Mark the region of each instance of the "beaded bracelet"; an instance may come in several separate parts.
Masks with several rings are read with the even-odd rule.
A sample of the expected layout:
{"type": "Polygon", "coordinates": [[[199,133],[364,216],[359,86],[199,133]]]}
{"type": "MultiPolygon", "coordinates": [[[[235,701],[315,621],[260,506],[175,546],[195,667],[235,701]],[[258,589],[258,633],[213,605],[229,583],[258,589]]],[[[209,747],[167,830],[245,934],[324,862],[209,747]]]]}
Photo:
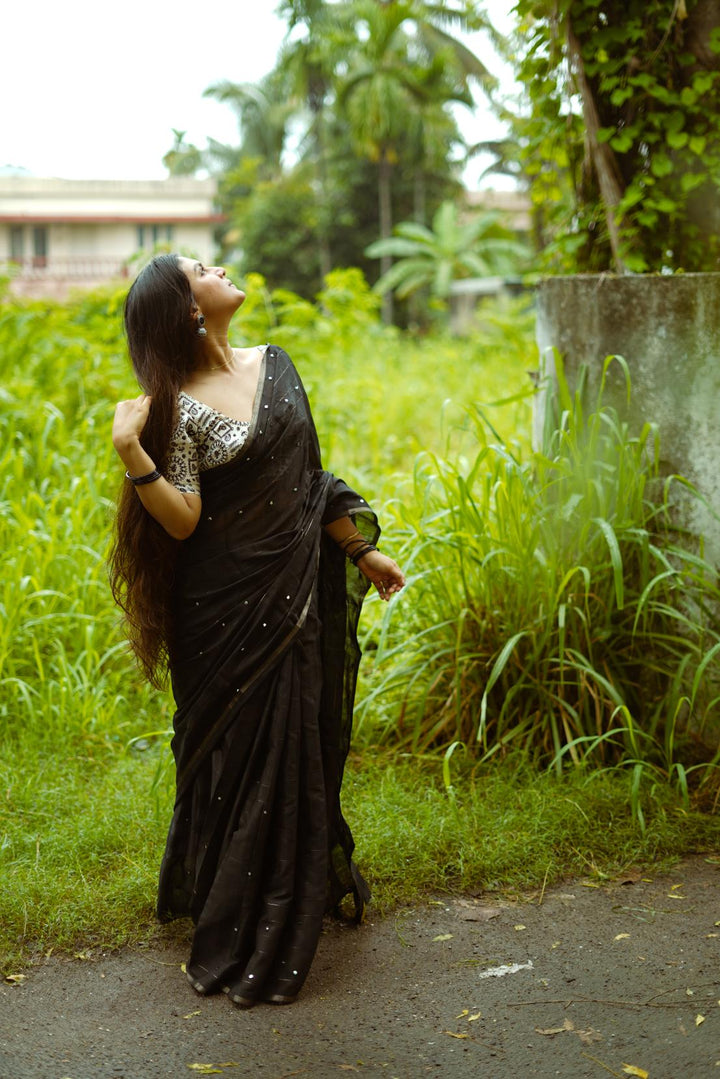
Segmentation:
{"type": "Polygon", "coordinates": [[[161,478],[161,473],[156,469],[142,476],[134,476],[130,475],[129,471],[126,471],[126,478],[135,486],[140,486],[154,482],[161,478]]]}

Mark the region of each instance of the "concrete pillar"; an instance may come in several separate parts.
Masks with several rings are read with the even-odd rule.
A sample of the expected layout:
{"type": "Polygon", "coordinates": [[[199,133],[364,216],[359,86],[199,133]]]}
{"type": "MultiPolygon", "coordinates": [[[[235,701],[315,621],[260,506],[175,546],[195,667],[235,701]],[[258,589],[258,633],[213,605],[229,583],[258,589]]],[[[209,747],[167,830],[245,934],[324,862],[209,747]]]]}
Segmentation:
{"type": "MultiPolygon", "coordinates": [[[[701,491],[716,513],[720,514],[720,273],[644,276],[582,275],[544,279],[537,291],[537,336],[541,360],[541,381],[554,373],[553,348],[563,357],[566,375],[572,390],[581,364],[588,365],[589,402],[594,403],[605,356],[621,354],[629,366],[632,383],[631,405],[626,408],[624,376],[617,365],[611,368],[604,400],[628,419],[633,434],[648,420],[659,426],[662,472],[683,475],[701,491]]],[[[707,555],[720,562],[720,521],[693,499],[685,508],[686,523],[695,533],[707,536],[707,555]]],[[[540,391],[535,416],[536,442],[544,421],[546,393],[540,391]]]]}

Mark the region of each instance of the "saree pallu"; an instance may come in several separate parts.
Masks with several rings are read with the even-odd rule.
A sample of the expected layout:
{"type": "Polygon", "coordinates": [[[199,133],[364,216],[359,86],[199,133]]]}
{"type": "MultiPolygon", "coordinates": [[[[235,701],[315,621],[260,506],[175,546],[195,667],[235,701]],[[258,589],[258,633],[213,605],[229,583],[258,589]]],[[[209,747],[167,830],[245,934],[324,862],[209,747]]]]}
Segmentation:
{"type": "Polygon", "coordinates": [[[180,545],[175,577],[170,668],[176,707],[172,747],[177,769],[177,797],[160,874],[158,913],[162,920],[189,915],[196,924],[187,975],[198,992],[225,991],[238,1002],[294,997],[304,982],[316,949],[324,915],[350,893],[359,914],[370,893],[352,860],[353,838],[340,810],[340,787],[349,744],[359,653],[355,628],[368,583],[323,531],[322,525],[348,515],[373,543],[380,531],[368,505],[341,480],[322,470],[317,438],[305,390],[286,352],[268,345],[262,365],[248,440],[236,459],[201,474],[202,515],[194,534],[180,545]]]}

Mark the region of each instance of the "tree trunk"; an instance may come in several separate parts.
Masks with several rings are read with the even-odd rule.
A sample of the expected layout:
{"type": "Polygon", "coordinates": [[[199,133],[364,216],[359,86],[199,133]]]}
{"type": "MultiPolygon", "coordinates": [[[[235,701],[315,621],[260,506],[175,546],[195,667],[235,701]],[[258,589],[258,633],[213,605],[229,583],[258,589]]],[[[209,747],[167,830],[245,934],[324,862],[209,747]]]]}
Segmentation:
{"type": "Polygon", "coordinates": [[[320,201],[318,207],[318,252],[321,275],[323,282],[332,269],[332,261],[329,237],[329,213],[325,128],[323,112],[321,107],[315,112],[316,150],[316,164],[320,201]]]}
{"type": "MultiPolygon", "coordinates": [[[[391,176],[391,164],[387,156],[386,148],[382,147],[378,164],[378,188],[380,237],[384,239],[389,238],[392,232],[391,176]]],[[[391,291],[387,291],[383,296],[382,307],[382,318],[386,324],[392,323],[394,314],[393,296],[391,291]]],[[[392,265],[392,258],[388,254],[381,257],[380,269],[382,275],[389,271],[392,265]]]]}
{"type": "Polygon", "coordinates": [[[581,99],[587,138],[590,154],[598,181],[601,197],[604,205],[611,249],[616,270],[620,273],[625,273],[626,269],[621,256],[616,210],[623,194],[622,182],[614,153],[608,144],[598,142],[598,133],[600,125],[596,105],[586,75],[580,45],[568,17],[567,33],[570,64],[581,99]]]}
{"type": "Polygon", "coordinates": [[[425,225],[426,221],[426,180],[422,165],[418,165],[415,171],[413,185],[414,219],[417,223],[425,225]]]}
{"type": "Polygon", "coordinates": [[[673,484],[668,497],[684,506],[684,523],[695,536],[705,534],[707,559],[716,565],[720,562],[720,519],[714,509],[720,505],[720,428],[716,420],[720,377],[720,273],[684,273],[667,275],[646,274],[628,275],[584,274],[545,277],[537,289],[537,340],[541,362],[540,393],[535,397],[533,438],[536,449],[544,448],[544,420],[556,427],[551,415],[552,387],[555,377],[555,354],[559,355],[571,393],[584,384],[589,408],[598,395],[606,356],[622,355],[632,370],[632,397],[628,403],[626,382],[619,365],[613,363],[607,373],[602,404],[616,408],[622,423],[628,422],[630,437],[638,437],[649,418],[658,426],[660,441],[660,469],[665,476],[684,476],[702,493],[703,499],[682,495],[682,484],[673,484]]]}

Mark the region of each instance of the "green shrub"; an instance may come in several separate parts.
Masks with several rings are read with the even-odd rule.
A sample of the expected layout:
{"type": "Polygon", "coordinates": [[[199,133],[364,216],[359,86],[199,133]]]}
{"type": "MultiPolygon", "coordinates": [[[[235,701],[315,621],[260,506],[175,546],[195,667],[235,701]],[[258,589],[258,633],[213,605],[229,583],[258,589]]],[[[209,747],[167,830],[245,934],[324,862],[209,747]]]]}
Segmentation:
{"type": "Polygon", "coordinates": [[[697,543],[677,531],[658,465],[658,434],[650,423],[634,438],[614,410],[598,402],[591,413],[584,408],[581,391],[571,400],[561,376],[562,412],[545,453],[529,454],[496,438],[485,408],[470,407],[477,437],[475,456],[466,461],[422,453],[416,462],[414,496],[396,509],[405,531],[400,556],[410,572],[411,587],[390,606],[378,637],[374,668],[360,714],[370,733],[422,752],[461,743],[484,759],[522,750],[528,760],[544,764],[632,765],[649,776],[672,776],[687,795],[688,774],[717,761],[717,715],[720,638],[711,615],[719,599],[714,569],[696,552],[697,543]]]}

